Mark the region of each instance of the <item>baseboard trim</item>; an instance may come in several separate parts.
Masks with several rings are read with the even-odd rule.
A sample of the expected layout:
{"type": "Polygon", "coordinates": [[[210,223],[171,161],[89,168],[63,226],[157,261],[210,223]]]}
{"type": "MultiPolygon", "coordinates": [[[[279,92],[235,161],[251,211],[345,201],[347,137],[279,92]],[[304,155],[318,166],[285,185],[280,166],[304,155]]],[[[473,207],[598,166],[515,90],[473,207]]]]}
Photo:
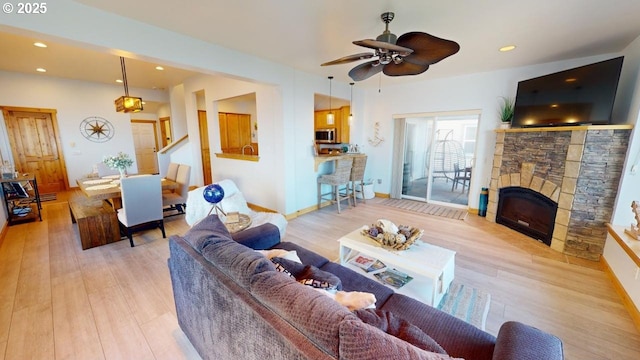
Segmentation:
{"type": "Polygon", "coordinates": [[[4,240],[7,232],[8,230],[8,222],[6,222],[3,227],[1,231],[0,232],[0,246],[2,246],[4,240]]]}
{"type": "Polygon", "coordinates": [[[640,312],[620,282],[611,268],[607,262],[605,257],[601,257],[601,261],[604,269],[612,281],[613,284],[616,291],[621,298],[624,306],[630,315],[632,319],[637,330],[640,331],[640,312]]]}

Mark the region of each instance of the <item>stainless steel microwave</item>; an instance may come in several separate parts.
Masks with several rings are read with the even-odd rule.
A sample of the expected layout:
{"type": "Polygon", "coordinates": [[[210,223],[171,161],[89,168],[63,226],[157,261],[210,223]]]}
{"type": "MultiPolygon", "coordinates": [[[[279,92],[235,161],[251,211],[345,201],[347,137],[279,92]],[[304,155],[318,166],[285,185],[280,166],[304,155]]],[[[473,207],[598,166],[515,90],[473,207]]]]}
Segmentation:
{"type": "Polygon", "coordinates": [[[315,141],[318,143],[335,143],[336,139],[335,128],[326,128],[322,129],[316,129],[315,134],[315,141]]]}

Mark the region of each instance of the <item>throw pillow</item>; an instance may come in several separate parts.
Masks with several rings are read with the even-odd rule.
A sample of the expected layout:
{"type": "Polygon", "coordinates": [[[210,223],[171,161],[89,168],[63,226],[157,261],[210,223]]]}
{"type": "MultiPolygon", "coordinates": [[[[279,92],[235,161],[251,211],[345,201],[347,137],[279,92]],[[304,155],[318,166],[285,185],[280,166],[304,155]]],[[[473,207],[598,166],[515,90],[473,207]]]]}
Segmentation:
{"type": "Polygon", "coordinates": [[[321,270],[314,266],[301,264],[294,261],[279,257],[275,257],[270,260],[275,264],[281,266],[285,269],[298,281],[305,281],[303,284],[326,289],[338,290],[342,289],[341,281],[337,276],[331,273],[321,270]]]}
{"type": "Polygon", "coordinates": [[[302,263],[297,254],[296,250],[289,251],[281,249],[273,249],[269,250],[255,250],[260,253],[269,259],[276,257],[284,258],[301,264],[302,263]]]}
{"type": "Polygon", "coordinates": [[[417,347],[427,351],[443,354],[447,354],[445,350],[433,339],[416,326],[386,310],[369,309],[354,310],[354,314],[360,318],[365,323],[378,328],[383,331],[407,342],[417,347]]]}

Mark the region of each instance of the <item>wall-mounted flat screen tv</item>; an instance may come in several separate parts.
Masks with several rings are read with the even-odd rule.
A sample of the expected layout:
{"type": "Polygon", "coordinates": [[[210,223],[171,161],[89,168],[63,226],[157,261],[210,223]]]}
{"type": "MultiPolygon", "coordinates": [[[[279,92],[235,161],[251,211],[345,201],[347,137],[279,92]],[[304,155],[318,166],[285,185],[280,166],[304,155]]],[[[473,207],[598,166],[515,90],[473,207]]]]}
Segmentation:
{"type": "Polygon", "coordinates": [[[538,127],[593,124],[595,125],[610,124],[613,107],[623,61],[623,56],[608,60],[526,80],[519,82],[516,97],[512,127],[538,127]]]}

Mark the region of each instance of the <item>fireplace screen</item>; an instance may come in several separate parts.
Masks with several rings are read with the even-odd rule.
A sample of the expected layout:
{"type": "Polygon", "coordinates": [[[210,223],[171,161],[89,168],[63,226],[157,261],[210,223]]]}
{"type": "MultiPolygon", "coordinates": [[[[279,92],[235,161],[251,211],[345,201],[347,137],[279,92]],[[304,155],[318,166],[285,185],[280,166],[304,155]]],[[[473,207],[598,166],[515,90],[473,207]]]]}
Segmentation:
{"type": "Polygon", "coordinates": [[[496,217],[496,223],[502,224],[542,242],[550,246],[554,228],[555,219],[557,211],[557,203],[545,196],[528,188],[518,187],[507,187],[500,189],[499,194],[498,205],[496,217]]]}

